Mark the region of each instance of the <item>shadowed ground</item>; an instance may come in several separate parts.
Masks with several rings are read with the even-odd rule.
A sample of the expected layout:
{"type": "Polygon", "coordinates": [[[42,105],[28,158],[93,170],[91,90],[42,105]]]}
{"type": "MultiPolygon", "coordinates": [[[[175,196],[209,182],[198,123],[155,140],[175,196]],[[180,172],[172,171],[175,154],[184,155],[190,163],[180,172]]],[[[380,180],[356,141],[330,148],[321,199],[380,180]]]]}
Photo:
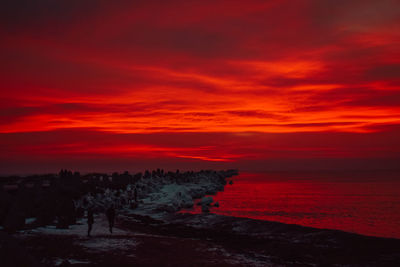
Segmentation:
{"type": "Polygon", "coordinates": [[[10,266],[25,265],[14,261],[22,258],[12,254],[29,255],[23,259],[30,262],[30,266],[38,265],[51,266],[57,265],[92,266],[254,266],[400,266],[400,240],[370,237],[338,231],[317,229],[279,223],[207,214],[192,215],[188,214],[167,215],[161,220],[135,214],[120,215],[113,235],[108,234],[104,216],[97,216],[92,239],[85,236],[86,224],[73,226],[71,230],[58,230],[47,227],[24,232],[6,237],[11,242],[2,242],[2,254],[10,244],[14,244],[10,254],[1,255],[10,262],[2,261],[10,266]]]}

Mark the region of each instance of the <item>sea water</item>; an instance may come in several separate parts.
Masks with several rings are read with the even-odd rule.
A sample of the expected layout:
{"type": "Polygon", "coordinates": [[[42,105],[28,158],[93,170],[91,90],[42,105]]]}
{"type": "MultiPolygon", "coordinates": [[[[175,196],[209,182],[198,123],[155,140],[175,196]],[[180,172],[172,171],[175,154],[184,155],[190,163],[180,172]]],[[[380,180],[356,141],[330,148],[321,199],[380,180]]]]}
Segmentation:
{"type": "MultiPolygon", "coordinates": [[[[224,191],[212,197],[219,202],[220,207],[212,207],[211,212],[218,214],[282,222],[320,228],[334,229],[374,236],[400,238],[400,172],[377,171],[373,172],[276,172],[254,173],[243,173],[232,178],[233,184],[227,184],[224,191]]],[[[197,205],[192,212],[201,212],[197,205]]]]}

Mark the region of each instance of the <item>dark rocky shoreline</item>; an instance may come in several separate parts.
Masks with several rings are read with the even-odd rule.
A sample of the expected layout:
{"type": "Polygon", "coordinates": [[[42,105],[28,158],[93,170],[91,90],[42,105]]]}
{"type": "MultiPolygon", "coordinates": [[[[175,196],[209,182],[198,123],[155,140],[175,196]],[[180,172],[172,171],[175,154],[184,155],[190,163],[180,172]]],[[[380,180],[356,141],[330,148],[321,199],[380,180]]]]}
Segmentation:
{"type": "Polygon", "coordinates": [[[274,222],[209,214],[170,214],[161,220],[137,214],[120,214],[117,227],[123,230],[124,234],[109,235],[105,233],[94,236],[91,241],[112,240],[121,245],[120,249],[113,248],[106,251],[101,251],[83,248],[80,244],[91,240],[84,236],[70,235],[59,235],[38,233],[9,235],[1,233],[1,250],[2,266],[33,266],[56,266],[54,259],[64,259],[60,264],[78,266],[239,266],[400,266],[400,240],[365,236],[334,230],[326,230],[274,222]],[[135,240],[136,245],[131,248],[124,246],[126,240],[135,240]],[[65,259],[75,259],[68,263],[65,259]]]}
{"type": "Polygon", "coordinates": [[[259,255],[261,259],[266,257],[278,265],[292,266],[296,265],[303,266],[325,266],[329,265],[336,266],[400,266],[400,240],[365,236],[336,230],[319,229],[275,222],[210,214],[186,215],[181,214],[171,220],[172,228],[176,228],[174,235],[184,231],[176,229],[185,229],[189,227],[195,231],[188,231],[193,236],[209,238],[239,252],[244,251],[253,255],[259,255]]]}

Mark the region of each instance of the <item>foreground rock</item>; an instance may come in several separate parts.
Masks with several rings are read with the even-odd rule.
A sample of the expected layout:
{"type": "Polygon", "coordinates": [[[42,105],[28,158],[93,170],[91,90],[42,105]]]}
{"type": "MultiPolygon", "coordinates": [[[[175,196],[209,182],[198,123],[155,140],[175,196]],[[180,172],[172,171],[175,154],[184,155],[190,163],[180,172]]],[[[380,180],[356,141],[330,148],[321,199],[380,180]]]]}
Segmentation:
{"type": "Polygon", "coordinates": [[[124,218],[124,226],[138,228],[137,222],[141,221],[144,228],[155,234],[190,239],[208,240],[216,247],[223,248],[224,252],[243,260],[236,262],[250,266],[400,266],[400,240],[365,236],[335,230],[319,229],[281,223],[211,214],[172,214],[160,220],[155,220],[147,216],[130,215],[124,218]],[[136,223],[132,225],[132,218],[136,223]]]}
{"type": "Polygon", "coordinates": [[[210,206],[213,201],[213,198],[211,197],[205,197],[201,199],[197,204],[198,205],[204,206],[205,205],[210,206]]]}
{"type": "MultiPolygon", "coordinates": [[[[39,228],[22,233],[0,240],[0,245],[7,254],[2,253],[2,262],[11,263],[16,260],[26,266],[57,266],[66,260],[74,266],[400,266],[400,240],[370,237],[331,230],[325,230],[273,222],[263,221],[210,214],[170,214],[161,220],[147,216],[132,214],[120,214],[114,235],[107,234],[107,224],[104,216],[98,215],[95,220],[97,225],[92,238],[86,238],[85,233],[86,227],[83,223],[73,226],[68,230],[51,227],[39,228]]],[[[10,264],[1,266],[19,266],[10,264]]]]}

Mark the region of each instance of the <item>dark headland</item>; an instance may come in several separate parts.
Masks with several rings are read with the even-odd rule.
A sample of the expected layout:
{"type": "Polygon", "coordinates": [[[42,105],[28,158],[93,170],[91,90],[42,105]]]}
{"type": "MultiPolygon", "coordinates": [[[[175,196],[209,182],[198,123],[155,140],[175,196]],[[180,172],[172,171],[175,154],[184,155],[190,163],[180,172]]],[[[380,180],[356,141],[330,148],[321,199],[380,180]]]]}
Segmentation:
{"type": "Polygon", "coordinates": [[[400,266],[400,240],[365,236],[334,230],[320,229],[280,223],[212,214],[208,207],[216,205],[209,196],[223,190],[232,177],[237,174],[237,170],[188,172],[167,172],[160,169],[150,172],[131,174],[127,172],[110,174],[94,173],[84,175],[63,170],[59,174],[37,175],[25,177],[0,177],[0,266],[400,266]],[[203,214],[178,213],[181,209],[193,206],[195,199],[201,199],[203,214]],[[111,234],[107,215],[110,207],[116,211],[115,225],[111,234]],[[88,209],[94,213],[92,229],[88,237],[88,209]]]}

